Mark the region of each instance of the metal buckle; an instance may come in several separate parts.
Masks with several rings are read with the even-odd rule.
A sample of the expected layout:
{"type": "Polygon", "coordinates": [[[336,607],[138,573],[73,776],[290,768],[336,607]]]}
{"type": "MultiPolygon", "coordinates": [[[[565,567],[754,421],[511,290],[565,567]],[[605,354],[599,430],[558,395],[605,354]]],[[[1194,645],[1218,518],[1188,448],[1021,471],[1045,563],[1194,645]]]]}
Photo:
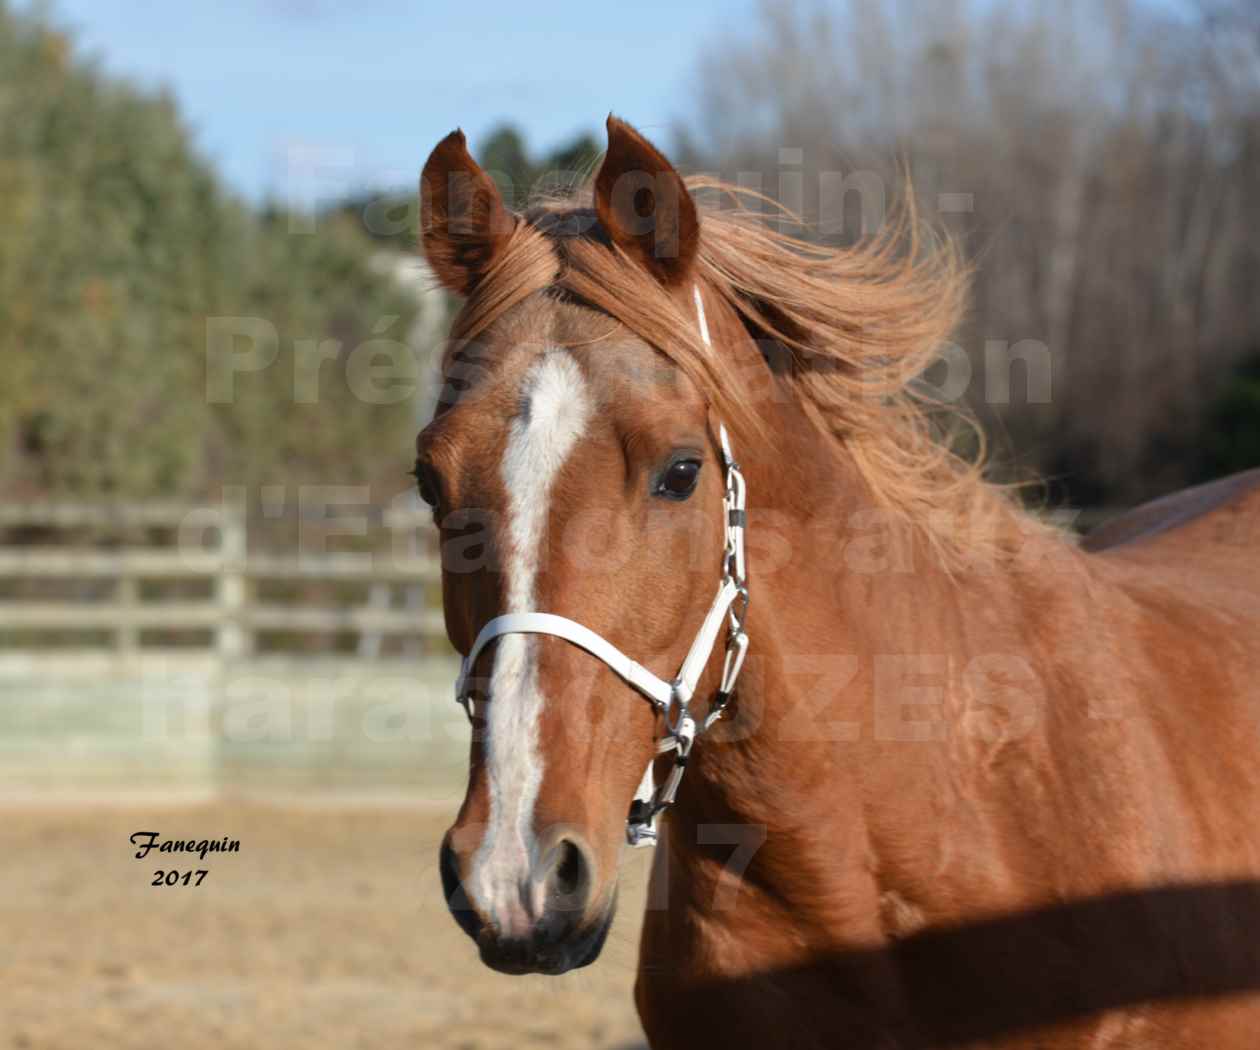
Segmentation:
{"type": "Polygon", "coordinates": [[[676,679],[671,684],[671,692],[669,701],[662,711],[666,727],[670,736],[678,739],[680,730],[689,715],[689,700],[683,699],[680,680],[676,679]],[[676,711],[676,718],[670,717],[676,711]]]}
{"type": "Polygon", "coordinates": [[[643,812],[636,813],[633,807],[627,821],[626,832],[628,845],[633,848],[643,848],[656,846],[658,839],[658,832],[656,826],[656,818],[660,812],[653,803],[643,803],[635,802],[636,806],[642,805],[643,812]]]}
{"type": "Polygon", "coordinates": [[[728,646],[729,649],[733,636],[742,633],[744,624],[747,616],[750,600],[748,588],[744,583],[737,581],[737,592],[728,610],[728,623],[729,627],[728,646]]]}

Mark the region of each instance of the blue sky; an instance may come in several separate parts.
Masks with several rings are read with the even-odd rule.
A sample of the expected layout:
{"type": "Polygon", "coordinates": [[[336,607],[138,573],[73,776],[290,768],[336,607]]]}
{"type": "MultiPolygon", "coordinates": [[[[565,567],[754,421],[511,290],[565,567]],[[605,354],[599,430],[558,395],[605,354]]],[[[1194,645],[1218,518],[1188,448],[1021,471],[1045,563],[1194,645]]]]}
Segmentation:
{"type": "MultiPolygon", "coordinates": [[[[391,0],[224,0],[218,3],[176,3],[154,0],[55,0],[37,5],[74,33],[80,52],[90,54],[106,69],[147,85],[165,85],[173,92],[200,148],[232,187],[256,200],[271,194],[301,204],[359,188],[412,184],[431,146],[454,126],[462,126],[474,144],[504,119],[519,124],[533,149],[551,148],[583,130],[599,132],[610,109],[666,142],[671,121],[685,112],[699,51],[752,7],[752,0],[642,0],[616,5],[568,0],[464,3],[391,0]]],[[[17,0],[18,8],[37,6],[35,0],[17,0]]]]}

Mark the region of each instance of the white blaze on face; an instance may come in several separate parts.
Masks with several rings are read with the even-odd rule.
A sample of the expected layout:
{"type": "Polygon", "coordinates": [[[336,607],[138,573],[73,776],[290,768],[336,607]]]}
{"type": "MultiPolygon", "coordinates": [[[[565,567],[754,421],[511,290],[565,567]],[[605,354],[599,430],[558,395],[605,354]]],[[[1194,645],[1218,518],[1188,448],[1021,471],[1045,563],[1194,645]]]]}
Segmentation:
{"type": "MultiPolygon", "coordinates": [[[[537,640],[530,635],[508,634],[496,640],[489,689],[486,740],[490,805],[489,824],[473,864],[469,893],[478,909],[507,932],[524,933],[531,925],[520,893],[531,869],[535,845],[531,819],[543,772],[538,736],[543,698],[539,690],[535,655],[537,640]]],[[[520,413],[511,423],[500,473],[508,498],[504,559],[507,591],[506,613],[537,611],[535,585],[543,550],[553,483],[587,426],[593,408],[579,365],[565,352],[552,349],[527,371],[520,390],[520,413]]]]}

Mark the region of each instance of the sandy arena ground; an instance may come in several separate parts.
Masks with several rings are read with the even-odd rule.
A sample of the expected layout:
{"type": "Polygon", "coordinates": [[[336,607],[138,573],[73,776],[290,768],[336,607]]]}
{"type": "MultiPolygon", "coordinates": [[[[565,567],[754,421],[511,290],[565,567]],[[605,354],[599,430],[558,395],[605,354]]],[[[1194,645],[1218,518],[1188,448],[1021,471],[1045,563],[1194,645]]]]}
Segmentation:
{"type": "Polygon", "coordinates": [[[213,804],[202,805],[6,806],[0,811],[0,1047],[27,1050],[150,1050],[155,1047],[275,1050],[306,1048],[481,1050],[534,1047],[628,1050],[644,1046],[631,998],[647,858],[638,852],[625,861],[621,910],[604,954],[594,966],[560,978],[499,976],[480,965],[474,948],[444,910],[436,867],[437,844],[452,815],[452,806],[213,804]],[[150,886],[155,869],[176,866],[155,855],[138,862],[128,837],[138,830],[159,831],[164,838],[239,838],[242,852],[177,864],[210,871],[202,886],[150,886]]]}

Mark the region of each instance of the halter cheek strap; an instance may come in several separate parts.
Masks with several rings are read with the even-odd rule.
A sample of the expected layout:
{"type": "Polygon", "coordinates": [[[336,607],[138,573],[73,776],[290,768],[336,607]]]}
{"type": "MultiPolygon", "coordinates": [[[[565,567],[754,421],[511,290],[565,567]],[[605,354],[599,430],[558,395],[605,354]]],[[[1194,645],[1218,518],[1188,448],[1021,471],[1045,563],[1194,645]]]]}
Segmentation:
{"type": "MultiPolygon", "coordinates": [[[[650,846],[656,842],[658,815],[673,803],[694,741],[722,716],[743,666],[749,643],[744,627],[748,601],[744,536],[746,524],[746,485],[733,455],[725,427],[719,424],[719,436],[725,479],[723,506],[725,543],[719,588],[674,680],[668,682],[642,666],[600,635],[572,619],[550,613],[524,612],[503,614],[486,622],[463,660],[455,688],[456,698],[472,721],[473,717],[472,672],[481,653],[490,642],[507,634],[539,634],[560,637],[593,655],[649,700],[664,718],[667,734],[657,745],[657,755],[676,752],[675,762],[659,792],[654,785],[654,759],[649,762],[627,821],[627,840],[633,846],[650,846]],[[721,683],[703,723],[698,727],[689,710],[698,683],[711,657],[725,620],[728,629],[721,683]]],[[[702,341],[711,346],[698,287],[694,293],[702,341]]]]}

